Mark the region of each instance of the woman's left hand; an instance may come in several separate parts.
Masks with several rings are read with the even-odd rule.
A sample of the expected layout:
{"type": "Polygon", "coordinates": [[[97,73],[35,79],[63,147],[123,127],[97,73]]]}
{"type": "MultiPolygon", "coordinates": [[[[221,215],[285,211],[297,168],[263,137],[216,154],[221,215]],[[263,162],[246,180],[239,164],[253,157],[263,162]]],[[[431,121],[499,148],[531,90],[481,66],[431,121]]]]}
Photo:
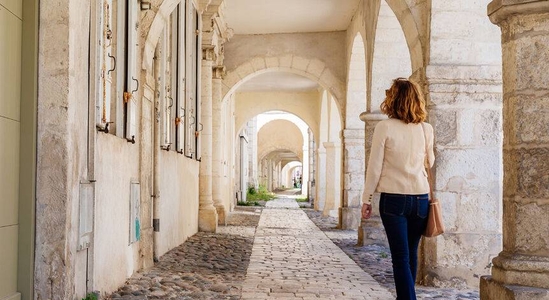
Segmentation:
{"type": "Polygon", "coordinates": [[[372,205],[370,204],[363,203],[363,205],[361,211],[361,215],[363,219],[369,219],[371,215],[372,211],[372,205]]]}

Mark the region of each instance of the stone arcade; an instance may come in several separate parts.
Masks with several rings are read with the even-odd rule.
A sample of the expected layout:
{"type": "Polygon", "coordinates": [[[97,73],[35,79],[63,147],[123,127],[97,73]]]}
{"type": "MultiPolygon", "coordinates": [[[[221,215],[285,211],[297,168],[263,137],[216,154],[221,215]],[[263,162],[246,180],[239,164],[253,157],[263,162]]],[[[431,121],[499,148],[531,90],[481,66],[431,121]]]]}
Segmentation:
{"type": "Polygon", "coordinates": [[[549,299],[549,215],[547,106],[549,86],[549,0],[342,0],[80,0],[0,1],[0,299],[82,299],[89,291],[113,292],[133,273],[153,266],[157,259],[199,231],[215,232],[251,187],[264,186],[271,190],[290,186],[293,176],[299,176],[304,194],[322,214],[338,217],[340,229],[359,229],[363,243],[384,243],[379,215],[362,222],[359,215],[365,168],[373,127],[385,117],[378,110],[386,89],[394,77],[411,77],[423,86],[436,136],[435,190],[443,204],[447,234],[421,243],[420,284],[442,287],[451,286],[480,288],[481,299],[549,299]]]}

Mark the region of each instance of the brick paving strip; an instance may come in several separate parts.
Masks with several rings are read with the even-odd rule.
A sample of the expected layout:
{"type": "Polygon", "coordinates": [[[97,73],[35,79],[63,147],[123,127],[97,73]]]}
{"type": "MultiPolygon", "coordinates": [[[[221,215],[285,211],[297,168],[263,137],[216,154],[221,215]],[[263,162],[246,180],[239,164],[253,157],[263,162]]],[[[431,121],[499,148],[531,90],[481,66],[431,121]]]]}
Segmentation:
{"type": "Polygon", "coordinates": [[[254,243],[246,278],[242,287],[242,299],[379,299],[394,299],[390,292],[365,272],[326,236],[307,216],[293,199],[278,199],[267,202],[267,207],[263,211],[255,235],[254,243]]]}

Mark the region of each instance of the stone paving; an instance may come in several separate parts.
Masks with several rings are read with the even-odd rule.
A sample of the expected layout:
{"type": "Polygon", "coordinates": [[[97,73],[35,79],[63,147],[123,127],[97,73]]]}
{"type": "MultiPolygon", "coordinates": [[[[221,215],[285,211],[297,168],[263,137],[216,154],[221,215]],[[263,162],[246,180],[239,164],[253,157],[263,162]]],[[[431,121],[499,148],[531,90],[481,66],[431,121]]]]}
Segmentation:
{"type": "Polygon", "coordinates": [[[255,236],[254,244],[246,278],[242,288],[242,299],[379,299],[394,299],[391,293],[381,286],[369,275],[365,272],[332,242],[328,238],[307,216],[293,199],[278,199],[268,202],[262,214],[255,236]]]}
{"type": "MultiPolygon", "coordinates": [[[[376,245],[366,245],[361,247],[357,247],[357,232],[354,230],[344,230],[336,229],[337,223],[337,219],[330,217],[322,217],[320,212],[317,212],[311,209],[304,209],[310,219],[340,248],[364,270],[383,286],[387,288],[393,293],[395,293],[390,251],[387,247],[376,245]]],[[[479,295],[478,290],[447,288],[436,288],[430,287],[416,286],[417,299],[437,299],[452,300],[479,299],[479,295]]]]}
{"type": "Polygon", "coordinates": [[[245,278],[253,243],[253,239],[262,209],[239,208],[228,217],[227,225],[219,228],[217,234],[198,233],[190,238],[181,246],[177,247],[161,257],[159,262],[152,268],[136,274],[127,280],[126,284],[106,299],[128,299],[132,300],[153,299],[176,299],[180,300],[195,299],[240,299],[242,282],[245,278]]]}
{"type": "MultiPolygon", "coordinates": [[[[301,299],[372,299],[379,300],[395,298],[389,251],[384,247],[375,245],[356,247],[356,230],[334,230],[337,223],[334,218],[323,218],[321,214],[310,209],[301,210],[294,199],[283,198],[267,202],[265,207],[238,207],[228,217],[227,226],[219,226],[217,233],[197,233],[183,244],[164,255],[153,268],[135,274],[117,292],[102,298],[139,300],[144,299],[301,299]]],[[[479,299],[477,291],[418,287],[418,299],[479,299]]]]}

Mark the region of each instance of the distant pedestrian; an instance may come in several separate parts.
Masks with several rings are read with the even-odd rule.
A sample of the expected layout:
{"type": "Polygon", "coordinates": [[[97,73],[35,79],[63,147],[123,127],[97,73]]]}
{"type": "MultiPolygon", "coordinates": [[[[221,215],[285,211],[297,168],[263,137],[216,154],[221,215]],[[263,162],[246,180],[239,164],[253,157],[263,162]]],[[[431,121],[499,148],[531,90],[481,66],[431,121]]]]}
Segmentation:
{"type": "Polygon", "coordinates": [[[431,125],[425,122],[426,116],[425,102],[421,90],[416,83],[404,78],[396,78],[386,93],[386,97],[380,108],[389,118],[378,123],[374,131],[370,155],[367,167],[363,196],[362,217],[366,219],[370,217],[372,211],[371,202],[374,192],[380,192],[379,212],[386,232],[391,252],[395,284],[398,300],[416,300],[415,285],[417,270],[417,252],[419,241],[426,227],[429,207],[429,185],[425,168],[432,167],[434,162],[433,141],[433,129],[431,125]]]}

